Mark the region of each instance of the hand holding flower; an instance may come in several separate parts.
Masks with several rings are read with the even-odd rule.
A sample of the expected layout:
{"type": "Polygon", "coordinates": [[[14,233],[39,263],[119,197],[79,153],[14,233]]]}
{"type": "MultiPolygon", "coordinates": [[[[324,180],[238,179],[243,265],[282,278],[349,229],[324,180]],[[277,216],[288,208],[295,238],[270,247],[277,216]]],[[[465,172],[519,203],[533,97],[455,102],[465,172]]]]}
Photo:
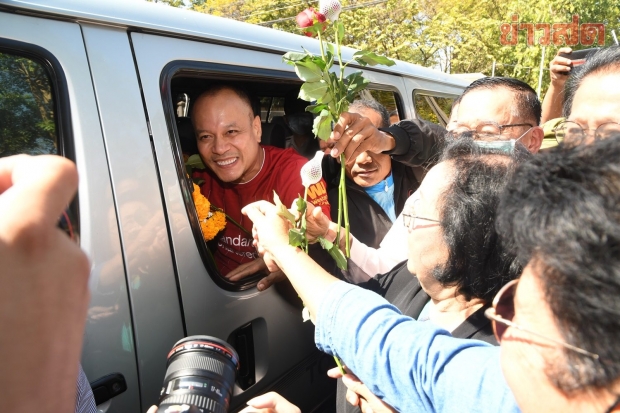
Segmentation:
{"type": "Polygon", "coordinates": [[[340,116],[338,122],[334,127],[333,131],[328,141],[328,145],[332,145],[332,149],[330,153],[332,157],[337,157],[343,152],[348,163],[354,161],[359,154],[366,151],[374,153],[381,153],[395,148],[395,139],[390,135],[377,129],[368,118],[355,113],[344,112],[340,116]]]}
{"type": "Polygon", "coordinates": [[[275,205],[265,201],[258,201],[248,205],[242,209],[242,213],[250,218],[253,223],[253,232],[254,241],[260,255],[262,255],[266,265],[270,271],[276,271],[278,265],[271,253],[275,250],[284,246],[289,247],[289,230],[292,226],[290,221],[278,215],[278,209],[275,205]]]}
{"type": "Polygon", "coordinates": [[[397,411],[373,394],[356,376],[348,371],[343,375],[339,368],[333,368],[327,372],[329,377],[336,378],[342,378],[343,383],[347,388],[346,400],[353,406],[359,406],[362,413],[393,413],[397,411]]]}

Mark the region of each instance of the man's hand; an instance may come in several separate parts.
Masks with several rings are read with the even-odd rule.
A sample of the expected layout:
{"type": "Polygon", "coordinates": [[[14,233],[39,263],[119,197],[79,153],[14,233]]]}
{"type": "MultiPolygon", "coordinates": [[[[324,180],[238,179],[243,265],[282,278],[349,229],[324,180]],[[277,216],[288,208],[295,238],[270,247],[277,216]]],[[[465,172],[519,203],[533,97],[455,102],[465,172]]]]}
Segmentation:
{"type": "Polygon", "coordinates": [[[225,277],[230,281],[235,282],[247,277],[258,273],[267,274],[264,278],[261,279],[257,285],[257,289],[260,291],[264,291],[272,285],[278,282],[284,281],[287,277],[285,275],[279,268],[272,272],[270,272],[267,265],[262,257],[259,258],[248,263],[243,264],[230,272],[225,277]]]}
{"type": "Polygon", "coordinates": [[[275,392],[270,392],[254,398],[247,402],[248,406],[239,413],[301,413],[300,409],[275,392]]]}
{"type": "Polygon", "coordinates": [[[327,372],[329,377],[336,378],[342,378],[343,383],[347,388],[346,400],[353,406],[359,406],[362,413],[395,413],[396,411],[392,407],[385,403],[371,392],[369,390],[355,375],[348,373],[343,376],[339,368],[333,368],[327,372]]]}
{"type": "Polygon", "coordinates": [[[559,56],[560,53],[572,53],[572,49],[569,47],[563,47],[558,50],[558,52],[554,58],[550,63],[549,67],[550,71],[550,80],[554,87],[562,89],[572,68],[572,61],[564,57],[559,56]]]}
{"type": "Polygon", "coordinates": [[[13,412],[66,412],[74,410],[76,383],[89,298],[88,281],[90,265],[85,253],[57,226],[58,219],[75,194],[79,180],[74,163],[58,156],[41,156],[33,157],[22,155],[0,159],[0,291],[0,364],[3,370],[11,373],[0,376],[3,399],[3,410],[13,412]],[[37,382],[46,383],[33,394],[31,388],[35,377],[37,382]]]}
{"type": "Polygon", "coordinates": [[[353,162],[359,154],[366,151],[374,153],[381,153],[393,149],[396,144],[394,138],[390,135],[377,129],[368,118],[363,117],[358,114],[345,112],[340,115],[339,122],[335,125],[328,144],[333,146],[330,153],[332,157],[338,157],[341,153],[345,153],[345,158],[347,163],[353,162]]]}
{"type": "Polygon", "coordinates": [[[315,207],[312,203],[308,202],[306,212],[306,233],[309,243],[313,243],[316,242],[318,237],[325,237],[330,227],[331,221],[329,217],[323,213],[321,207],[315,207]]]}

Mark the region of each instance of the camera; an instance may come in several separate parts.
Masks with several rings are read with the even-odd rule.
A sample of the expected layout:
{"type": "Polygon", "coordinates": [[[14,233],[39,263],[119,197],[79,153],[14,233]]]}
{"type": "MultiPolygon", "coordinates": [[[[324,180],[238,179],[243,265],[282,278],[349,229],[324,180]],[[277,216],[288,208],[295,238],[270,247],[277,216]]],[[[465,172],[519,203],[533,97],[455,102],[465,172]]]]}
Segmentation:
{"type": "Polygon", "coordinates": [[[187,337],[175,343],[167,358],[167,368],[160,396],[158,413],[227,413],[234,386],[236,373],[239,367],[238,356],[233,347],[225,341],[210,336],[198,335],[187,337]]]}
{"type": "Polygon", "coordinates": [[[560,53],[559,56],[572,60],[572,70],[568,73],[575,73],[581,70],[584,67],[581,65],[585,64],[589,56],[597,52],[601,48],[588,48],[590,49],[585,49],[573,51],[570,53],[560,53]]]}

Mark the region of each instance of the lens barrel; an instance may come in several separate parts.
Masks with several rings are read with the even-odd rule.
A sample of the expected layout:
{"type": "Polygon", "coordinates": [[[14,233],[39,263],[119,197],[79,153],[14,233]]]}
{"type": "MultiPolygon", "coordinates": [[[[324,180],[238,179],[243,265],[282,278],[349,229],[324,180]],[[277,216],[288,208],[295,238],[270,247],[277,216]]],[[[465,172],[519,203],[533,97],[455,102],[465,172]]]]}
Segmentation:
{"type": "Polygon", "coordinates": [[[158,412],[163,413],[185,412],[216,413],[227,413],[234,386],[236,373],[239,366],[237,353],[227,342],[210,336],[189,336],[177,342],[168,355],[167,366],[164,382],[161,392],[158,412]]]}

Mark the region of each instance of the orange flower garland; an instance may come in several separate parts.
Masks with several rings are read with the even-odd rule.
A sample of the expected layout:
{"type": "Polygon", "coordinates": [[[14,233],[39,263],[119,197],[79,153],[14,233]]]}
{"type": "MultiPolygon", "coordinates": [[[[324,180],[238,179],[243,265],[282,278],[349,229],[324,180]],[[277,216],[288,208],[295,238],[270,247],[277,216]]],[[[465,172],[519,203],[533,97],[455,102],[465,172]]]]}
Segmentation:
{"type": "Polygon", "coordinates": [[[199,186],[194,183],[193,186],[193,194],[192,192],[193,199],[203,235],[204,241],[210,241],[222,230],[223,230],[226,224],[226,217],[224,213],[220,211],[211,211],[211,204],[201,192],[199,186]]]}

